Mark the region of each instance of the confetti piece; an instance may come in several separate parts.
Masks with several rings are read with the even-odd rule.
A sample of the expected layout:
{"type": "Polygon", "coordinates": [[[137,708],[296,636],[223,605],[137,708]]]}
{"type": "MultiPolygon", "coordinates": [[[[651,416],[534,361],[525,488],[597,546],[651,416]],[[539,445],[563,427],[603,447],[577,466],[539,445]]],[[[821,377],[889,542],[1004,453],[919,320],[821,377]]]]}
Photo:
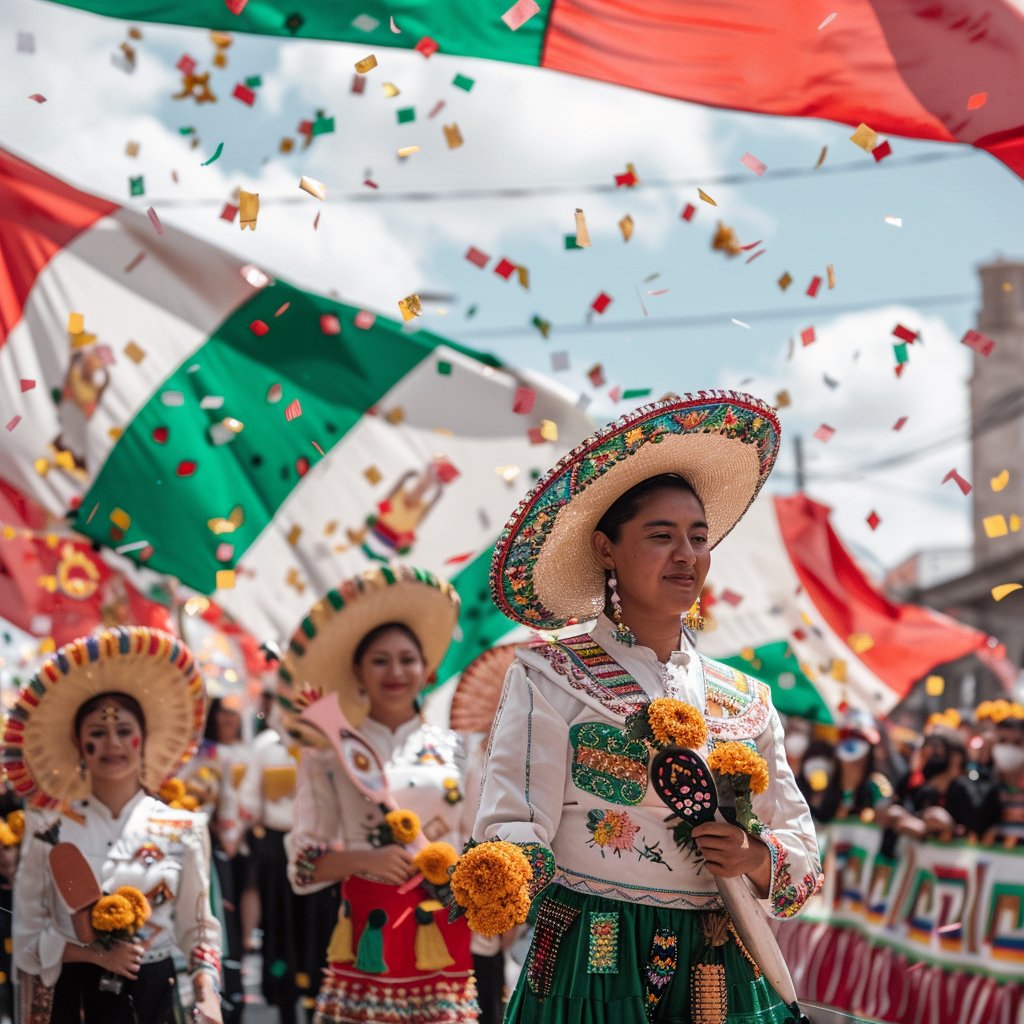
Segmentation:
{"type": "Polygon", "coordinates": [[[912,343],[918,339],[918,333],[911,330],[901,324],[897,323],[893,329],[892,334],[903,342],[912,343]]]}
{"type": "Polygon", "coordinates": [[[517,266],[506,258],[502,258],[495,267],[493,272],[507,281],[517,266]]]}
{"type": "Polygon", "coordinates": [[[478,268],[483,269],[489,261],[490,257],[485,253],[471,245],[465,255],[465,259],[478,268]]]}
{"type": "Polygon", "coordinates": [[[1009,516],[1009,527],[1011,532],[1019,532],[1024,522],[1019,514],[1014,513],[1009,516]]]}
{"type": "Polygon", "coordinates": [[[184,53],[175,66],[181,72],[186,75],[192,74],[197,66],[195,60],[186,53],[184,53]]]}
{"type": "Polygon", "coordinates": [[[407,107],[397,110],[396,115],[398,124],[411,123],[415,121],[415,107],[407,107]]]}
{"type": "Polygon", "coordinates": [[[516,270],[518,281],[521,287],[529,291],[529,271],[525,266],[517,265],[516,270]]]}
{"type": "Polygon", "coordinates": [[[982,333],[975,330],[968,330],[961,340],[961,343],[976,351],[980,356],[987,357],[994,351],[995,341],[982,333]]]}
{"type": "Polygon", "coordinates": [[[31,54],[35,53],[35,38],[33,33],[17,31],[16,52],[31,54]]]}
{"type": "Polygon", "coordinates": [[[375,190],[379,188],[379,185],[370,179],[366,179],[362,182],[364,186],[369,187],[375,190]]]}
{"type": "Polygon", "coordinates": [[[614,386],[608,393],[611,400],[616,403],[620,401],[622,396],[622,389],[618,386],[614,386]]]}
{"type": "Polygon", "coordinates": [[[422,306],[420,298],[417,294],[412,294],[400,300],[398,304],[403,320],[407,322],[421,315],[422,315],[422,306]]]}
{"type": "Polygon", "coordinates": [[[1010,478],[1009,469],[1004,469],[995,477],[991,478],[990,482],[991,488],[994,492],[1001,492],[1008,484],[1010,478]]]}
{"type": "Polygon", "coordinates": [[[818,31],[820,31],[827,27],[838,16],[837,12],[833,12],[826,17],[818,26],[818,31]]]}
{"type": "Polygon", "coordinates": [[[240,15],[248,2],[248,0],[225,0],[225,5],[232,14],[236,15],[240,15]]]}
{"type": "Polygon", "coordinates": [[[562,372],[568,370],[570,363],[568,351],[559,351],[551,354],[551,366],[553,371],[558,372],[562,372]]]}
{"type": "Polygon", "coordinates": [[[125,154],[132,158],[136,158],[140,150],[140,143],[133,141],[126,142],[125,154]]]}
{"type": "Polygon", "coordinates": [[[680,215],[681,219],[688,222],[691,220],[696,212],[696,208],[693,204],[688,202],[683,209],[680,215]]]}
{"type": "Polygon", "coordinates": [[[144,177],[140,175],[141,176],[129,177],[129,194],[133,197],[143,196],[145,191],[144,184],[144,177]]]}
{"type": "Polygon", "coordinates": [[[788,272],[784,272],[782,276],[778,279],[777,283],[781,291],[786,291],[793,281],[792,277],[788,272]]]}
{"type": "Polygon", "coordinates": [[[602,364],[597,363],[587,371],[587,376],[591,383],[592,387],[597,388],[602,386],[605,382],[605,378],[602,364]]]}
{"type": "Polygon", "coordinates": [[[541,437],[546,441],[553,442],[558,440],[558,429],[557,424],[553,421],[544,419],[541,422],[539,429],[541,437]]]}
{"type": "Polygon", "coordinates": [[[638,183],[638,179],[634,170],[632,164],[628,164],[625,172],[614,176],[616,187],[635,187],[638,183]]]}
{"type": "Polygon", "coordinates": [[[705,202],[713,206],[717,206],[718,205],[716,201],[706,193],[702,189],[698,188],[698,194],[700,199],[705,202]]]}
{"type": "Polygon", "coordinates": [[[836,432],[835,428],[823,423],[813,432],[812,436],[816,439],[824,443],[828,443],[836,432]]]}
{"type": "Polygon", "coordinates": [[[760,176],[764,174],[767,168],[766,164],[748,152],[744,153],[739,162],[753,172],[755,175],[760,176]]]}
{"type": "Polygon", "coordinates": [[[124,273],[130,273],[142,262],[146,255],[145,252],[139,252],[124,268],[124,273]]]}
{"type": "Polygon", "coordinates": [[[862,122],[850,137],[850,141],[867,152],[873,150],[878,144],[878,133],[862,122]]]}
{"type": "Polygon", "coordinates": [[[38,104],[42,104],[47,102],[47,98],[43,95],[39,93],[35,93],[28,96],[28,98],[38,104]]]}
{"type": "Polygon", "coordinates": [[[979,109],[986,104],[988,97],[988,93],[985,91],[973,94],[968,98],[967,105],[967,110],[974,110],[979,109]]]}
{"type": "Polygon", "coordinates": [[[866,517],[866,523],[872,531],[876,531],[882,520],[874,510],[866,517]]]}
{"type": "Polygon", "coordinates": [[[816,341],[816,334],[814,326],[811,326],[801,331],[800,336],[803,347],[807,347],[816,341]]]}
{"type": "Polygon", "coordinates": [[[232,96],[241,102],[251,107],[254,103],[256,98],[256,94],[253,89],[242,83],[237,83],[233,92],[232,96]]]}
{"type": "Polygon", "coordinates": [[[584,211],[580,208],[576,208],[574,213],[576,226],[575,246],[580,248],[591,247],[591,242],[587,227],[584,211]]]}
{"type": "Polygon", "coordinates": [[[287,422],[290,422],[302,416],[302,412],[301,405],[299,399],[295,399],[285,408],[285,418],[287,422]]]}
{"type": "Polygon", "coordinates": [[[956,483],[961,492],[965,495],[969,494],[972,488],[971,484],[959,474],[954,467],[942,478],[942,484],[951,480],[956,483]]]}
{"type": "Polygon", "coordinates": [[[215,575],[216,583],[216,589],[220,590],[231,589],[235,588],[235,579],[236,575],[234,570],[227,569],[217,570],[215,575]]]}
{"type": "Polygon", "coordinates": [[[251,193],[241,190],[239,194],[240,229],[256,230],[259,207],[259,194],[251,193]]]}
{"type": "Polygon", "coordinates": [[[812,277],[806,292],[807,296],[814,298],[816,297],[822,283],[822,279],[818,274],[812,277]]]}
{"type": "Polygon", "coordinates": [[[428,114],[428,119],[432,119],[445,107],[446,103],[443,99],[437,101],[434,106],[428,114]]]}
{"type": "Polygon", "coordinates": [[[900,365],[906,364],[909,360],[909,356],[906,343],[902,342],[893,345],[895,359],[897,364],[900,365]]]}
{"type": "Polygon", "coordinates": [[[534,16],[540,12],[540,8],[534,0],[516,0],[518,1],[501,16],[503,22],[513,31],[517,30],[534,16]]]}
{"type": "Polygon", "coordinates": [[[827,154],[828,149],[827,145],[821,147],[822,148],[819,154],[819,156],[815,165],[815,169],[819,168],[824,164],[827,154]]]}
{"type": "Polygon", "coordinates": [[[325,452],[319,444],[315,441],[311,441],[311,444],[321,457],[325,457],[325,452]]]}
{"type": "Polygon", "coordinates": [[[828,264],[826,268],[828,286],[829,290],[834,290],[836,283],[835,269],[833,264],[828,264]]]}
{"type": "Polygon", "coordinates": [[[12,419],[7,422],[6,427],[7,431],[10,432],[14,430],[18,425],[21,421],[22,417],[19,415],[15,415],[12,419]]]}
{"type": "Polygon", "coordinates": [[[354,322],[356,328],[362,330],[368,330],[372,328],[375,323],[376,317],[374,313],[367,311],[361,311],[356,314],[354,322]]]}
{"type": "Polygon", "coordinates": [[[394,84],[386,81],[382,86],[382,92],[385,98],[393,98],[400,95],[400,89],[394,84]]]}
{"type": "Polygon", "coordinates": [[[902,227],[903,223],[903,218],[890,215],[887,215],[883,218],[885,223],[895,227],[902,227]]]}
{"type": "Polygon", "coordinates": [[[1007,524],[1005,516],[1001,514],[995,514],[982,518],[982,524],[986,535],[989,539],[1005,536],[1009,533],[1009,528],[1007,524]]]}
{"type": "Polygon", "coordinates": [[[232,223],[239,212],[238,207],[231,203],[225,203],[220,214],[220,219],[227,221],[228,223],[232,223]]]}
{"type": "Polygon", "coordinates": [[[513,399],[512,410],[514,414],[523,415],[529,414],[534,408],[536,401],[536,392],[534,389],[524,385],[517,386],[513,399]]]}
{"type": "Polygon", "coordinates": [[[452,81],[452,85],[467,92],[467,93],[471,91],[475,83],[475,80],[459,73],[457,73],[452,81]]]}
{"type": "Polygon", "coordinates": [[[200,166],[209,166],[220,158],[224,147],[224,143],[222,140],[217,146],[212,156],[201,164],[200,166]]]}
{"type": "Polygon", "coordinates": [[[326,199],[326,188],[324,184],[308,176],[302,176],[299,185],[300,189],[320,200],[326,199]]]}
{"type": "Polygon", "coordinates": [[[600,315],[606,310],[613,300],[611,296],[602,291],[598,295],[592,302],[591,307],[596,313],[600,315]]]}
{"type": "Polygon", "coordinates": [[[365,74],[379,65],[374,54],[370,55],[356,62],[354,66],[355,70],[358,74],[365,74]]]}
{"type": "Polygon", "coordinates": [[[147,209],[147,215],[157,234],[161,236],[164,232],[164,229],[154,208],[151,207],[147,209]]]}
{"type": "Polygon", "coordinates": [[[364,93],[366,81],[365,78],[357,74],[354,74],[352,80],[350,90],[352,94],[360,95],[364,93]]]}
{"type": "Polygon", "coordinates": [[[319,320],[320,328],[322,333],[327,336],[338,335],[342,332],[340,322],[337,316],[333,314],[322,314],[319,320]]]}
{"type": "Polygon", "coordinates": [[[787,390],[782,390],[775,396],[775,405],[778,409],[785,408],[791,405],[791,396],[787,390]]]}
{"type": "Polygon", "coordinates": [[[400,405],[388,411],[384,417],[387,422],[393,425],[397,425],[404,421],[405,417],[405,411],[400,405]]]}
{"type": "Polygon", "coordinates": [[[1009,583],[995,586],[991,590],[992,597],[997,602],[1002,600],[1010,594],[1018,590],[1022,589],[1022,584],[1016,583],[1009,583]]]}
{"type": "Polygon", "coordinates": [[[425,36],[416,43],[414,49],[422,55],[425,59],[430,57],[439,50],[439,43],[429,36],[425,36]]]}
{"type": "Polygon", "coordinates": [[[404,158],[419,152],[421,148],[417,145],[404,147],[397,150],[397,154],[400,158],[404,158]]]}
{"type": "Polygon", "coordinates": [[[443,132],[449,149],[455,149],[461,147],[464,141],[459,128],[457,124],[443,125],[443,132]]]}
{"type": "Polygon", "coordinates": [[[617,223],[622,234],[624,242],[628,242],[632,236],[634,231],[634,222],[631,216],[627,214],[617,223]]]}
{"type": "Polygon", "coordinates": [[[888,139],[870,151],[876,162],[880,162],[893,153],[888,139]]]}
{"type": "Polygon", "coordinates": [[[894,424],[891,429],[896,432],[900,431],[903,427],[908,421],[908,416],[901,416],[894,424]]]}

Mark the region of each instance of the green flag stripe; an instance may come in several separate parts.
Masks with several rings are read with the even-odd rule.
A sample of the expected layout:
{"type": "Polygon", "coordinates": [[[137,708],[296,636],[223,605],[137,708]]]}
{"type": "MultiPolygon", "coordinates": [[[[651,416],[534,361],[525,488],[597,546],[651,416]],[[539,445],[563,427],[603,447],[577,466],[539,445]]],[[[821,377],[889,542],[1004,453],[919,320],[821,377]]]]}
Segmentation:
{"type": "MultiPolygon", "coordinates": [[[[312,442],[327,453],[396,382],[442,344],[494,366],[500,363],[423,330],[408,335],[395,323],[379,316],[368,331],[354,327],[357,309],[276,281],[241,306],[150,396],[114,447],[82,502],[76,529],[111,548],[146,541],[154,549],[146,564],[208,594],[216,588],[216,570],[233,568],[307,472],[321,457],[312,442]],[[241,422],[243,428],[224,445],[212,444],[210,430],[228,417],[241,422]],[[230,518],[237,508],[245,519],[229,532],[215,533],[208,521],[230,518]],[[337,316],[341,334],[323,334],[320,317],[337,316]],[[288,422],[284,411],[297,399],[302,415],[288,422]],[[217,560],[218,547],[225,543],[233,546],[229,559],[217,560]],[[116,509],[130,516],[130,527],[119,530],[116,509]],[[167,393],[185,396],[182,405],[166,405],[167,393]],[[218,408],[200,408],[202,399],[224,399],[218,408]],[[261,337],[250,328],[258,320],[270,330],[261,337]],[[280,400],[271,402],[272,389],[280,389],[280,400]],[[279,318],[274,315],[286,303],[291,304],[279,318]]],[[[137,559],[144,553],[137,549],[128,555],[137,559]]]]}
{"type": "Polygon", "coordinates": [[[751,661],[739,656],[717,659],[726,664],[747,672],[771,686],[773,702],[778,712],[828,724],[833,723],[833,718],[814,683],[805,675],[786,641],[777,641],[753,649],[754,656],[751,661]]]}
{"type": "Polygon", "coordinates": [[[222,0],[53,0],[62,5],[120,19],[201,27],[219,30],[298,38],[331,40],[365,44],[368,52],[381,47],[413,48],[425,36],[437,42],[442,53],[539,66],[549,10],[556,0],[536,0],[542,11],[514,32],[501,21],[501,14],[513,4],[513,0],[501,0],[483,5],[477,0],[439,0],[427,6],[419,0],[362,0],[357,4],[340,4],[335,0],[249,0],[239,15],[232,14],[222,0]],[[372,22],[360,19],[371,18],[378,23],[368,31],[361,27],[372,22]],[[389,26],[392,16],[400,32],[394,34],[389,26]]]}

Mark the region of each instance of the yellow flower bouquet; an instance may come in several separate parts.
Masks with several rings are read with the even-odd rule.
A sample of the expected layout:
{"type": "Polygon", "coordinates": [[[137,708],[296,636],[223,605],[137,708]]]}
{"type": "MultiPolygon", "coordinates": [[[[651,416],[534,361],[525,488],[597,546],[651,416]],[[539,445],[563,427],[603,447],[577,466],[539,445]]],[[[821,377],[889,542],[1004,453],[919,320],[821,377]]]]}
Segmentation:
{"type": "MultiPolygon", "coordinates": [[[[138,889],[128,886],[121,886],[114,893],[103,896],[94,904],[90,913],[90,921],[98,942],[106,949],[112,948],[116,942],[131,941],[151,916],[151,906],[146,896],[138,889]]],[[[123,986],[123,978],[106,971],[101,977],[99,985],[100,990],[120,994],[123,986]]]]}
{"type": "Polygon", "coordinates": [[[367,831],[367,839],[372,846],[379,848],[394,844],[407,846],[415,842],[421,831],[420,817],[413,811],[406,809],[394,809],[384,813],[383,820],[367,831]]]}
{"type": "Polygon", "coordinates": [[[525,853],[515,844],[503,841],[491,841],[475,845],[464,851],[451,877],[452,894],[457,905],[450,916],[456,917],[464,910],[469,927],[480,935],[491,936],[501,934],[526,920],[531,902],[528,885],[533,876],[533,869],[525,853]]]}

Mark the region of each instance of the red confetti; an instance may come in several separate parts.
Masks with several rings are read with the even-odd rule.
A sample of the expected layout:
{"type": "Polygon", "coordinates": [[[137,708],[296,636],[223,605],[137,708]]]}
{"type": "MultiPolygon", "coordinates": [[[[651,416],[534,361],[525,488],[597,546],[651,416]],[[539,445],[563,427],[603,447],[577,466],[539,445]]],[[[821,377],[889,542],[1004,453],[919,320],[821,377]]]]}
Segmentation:
{"type": "Polygon", "coordinates": [[[232,14],[237,15],[241,14],[249,0],[225,0],[225,5],[232,14]]]}
{"type": "Polygon", "coordinates": [[[20,415],[16,415],[6,424],[6,428],[9,432],[14,430],[20,422],[22,418],[20,415]]]}
{"type": "Polygon", "coordinates": [[[800,336],[803,346],[806,347],[810,345],[816,341],[815,327],[811,326],[801,331],[800,336]]]}
{"type": "Polygon", "coordinates": [[[428,119],[432,119],[444,108],[446,104],[445,100],[439,99],[435,104],[428,114],[428,119]]]}
{"type": "Polygon", "coordinates": [[[871,153],[876,162],[880,162],[893,153],[888,139],[874,148],[871,153]]]}
{"type": "Polygon", "coordinates": [[[192,74],[196,67],[196,61],[186,53],[179,60],[176,65],[177,69],[186,75],[192,74]]]}
{"type": "Polygon", "coordinates": [[[822,283],[822,278],[816,274],[811,280],[806,293],[810,297],[816,297],[822,283]]]}
{"type": "Polygon", "coordinates": [[[762,249],[749,256],[745,262],[749,264],[764,254],[768,250],[762,249]]]}
{"type": "Polygon", "coordinates": [[[953,468],[944,476],[942,482],[943,484],[951,480],[957,485],[963,495],[969,494],[972,489],[972,485],[965,479],[953,468]]]}
{"type": "Polygon", "coordinates": [[[742,164],[758,176],[763,175],[767,168],[766,164],[748,152],[741,157],[740,162],[742,164]]]}
{"type": "Polygon", "coordinates": [[[881,519],[875,511],[873,511],[865,518],[870,530],[875,531],[881,522],[881,519]]]}
{"type": "Polygon", "coordinates": [[[351,93],[356,94],[363,94],[365,90],[366,78],[362,75],[356,73],[353,77],[351,85],[351,93]]]}
{"type": "Polygon", "coordinates": [[[31,94],[28,98],[34,101],[38,104],[42,104],[48,101],[45,96],[39,93],[34,93],[36,94],[31,94]]]}
{"type": "Polygon", "coordinates": [[[363,185],[367,187],[371,188],[375,190],[379,189],[379,184],[368,178],[363,180],[363,185]]]}
{"type": "Polygon", "coordinates": [[[602,386],[605,382],[605,378],[602,365],[599,363],[594,365],[591,369],[587,371],[587,375],[591,383],[592,387],[596,388],[602,386]]]}
{"type": "Polygon", "coordinates": [[[598,295],[592,302],[591,307],[597,314],[602,314],[612,302],[612,297],[602,291],[598,295]]]}
{"type": "Polygon", "coordinates": [[[238,207],[230,202],[226,202],[223,207],[219,218],[231,223],[233,223],[239,211],[238,207]]]}
{"type": "Polygon", "coordinates": [[[332,314],[323,314],[320,318],[320,326],[321,332],[325,335],[337,335],[341,333],[341,326],[338,317],[332,314]]]}
{"type": "Polygon", "coordinates": [[[637,181],[636,175],[631,171],[627,171],[622,174],[615,175],[615,179],[616,187],[632,187],[636,185],[637,181]]]}
{"type": "Polygon", "coordinates": [[[988,97],[987,91],[972,94],[968,99],[967,104],[967,110],[974,110],[979,109],[986,104],[988,97]]]}
{"type": "Polygon", "coordinates": [[[619,402],[622,397],[622,387],[616,384],[609,392],[609,398],[614,402],[619,402]]]}
{"type": "Polygon", "coordinates": [[[139,252],[129,263],[124,269],[124,273],[130,273],[142,262],[146,255],[146,252],[139,252]]]}
{"type": "Polygon", "coordinates": [[[743,601],[743,596],[726,588],[718,597],[718,599],[734,607],[738,606],[743,601]]]}
{"type": "Polygon", "coordinates": [[[968,330],[960,342],[975,350],[980,355],[986,357],[990,355],[995,346],[995,341],[982,333],[974,330],[968,330]]]}
{"type": "Polygon", "coordinates": [[[545,443],[545,440],[541,432],[539,427],[532,427],[527,431],[529,440],[532,445],[537,445],[545,443]]]}
{"type": "Polygon", "coordinates": [[[916,341],[919,336],[917,332],[912,331],[901,324],[897,324],[892,331],[893,336],[897,337],[902,341],[908,343],[912,343],[916,341]]]}
{"type": "Polygon", "coordinates": [[[376,319],[376,314],[368,311],[361,311],[357,313],[354,321],[356,328],[363,330],[368,330],[372,328],[376,319]]]}
{"type": "Polygon", "coordinates": [[[493,272],[507,281],[516,268],[516,265],[506,258],[502,258],[495,267],[493,272]]]}
{"type": "Polygon", "coordinates": [[[177,467],[177,475],[180,477],[190,477],[196,472],[198,465],[196,461],[192,460],[182,460],[177,467]]]}
{"type": "Polygon", "coordinates": [[[435,461],[433,466],[435,474],[441,482],[446,484],[452,482],[461,475],[458,469],[450,462],[446,459],[440,459],[435,461]]]}
{"type": "Polygon", "coordinates": [[[477,267],[482,269],[489,261],[490,257],[485,253],[473,246],[470,246],[465,255],[465,259],[477,267]]]}
{"type": "Polygon", "coordinates": [[[250,106],[254,104],[256,97],[256,92],[240,82],[236,86],[232,94],[233,97],[250,106]]]}
{"type": "Polygon", "coordinates": [[[472,558],[475,553],[474,550],[457,555],[451,557],[445,560],[445,564],[450,565],[461,564],[472,558]]]}
{"type": "Polygon", "coordinates": [[[910,363],[899,363],[894,366],[894,373],[897,378],[901,378],[902,375],[905,369],[910,363]]]}
{"type": "Polygon", "coordinates": [[[899,432],[908,421],[908,416],[901,416],[895,423],[891,429],[895,431],[899,432]]]}
{"type": "Polygon", "coordinates": [[[415,45],[415,50],[422,54],[424,58],[428,58],[439,50],[439,45],[435,40],[428,36],[424,36],[415,45]]]}
{"type": "Polygon", "coordinates": [[[33,390],[36,386],[36,381],[33,379],[20,379],[20,391],[23,393],[33,390]]]}
{"type": "Polygon", "coordinates": [[[285,411],[285,419],[289,422],[302,416],[302,412],[301,405],[299,400],[295,398],[288,406],[285,411]]]}
{"type": "Polygon", "coordinates": [[[313,226],[315,231],[318,230],[320,219],[321,213],[322,212],[318,211],[314,219],[313,226]]]}
{"type": "Polygon", "coordinates": [[[681,219],[688,222],[692,219],[696,211],[694,204],[688,202],[681,213],[681,219]]]}
{"type": "Polygon", "coordinates": [[[291,303],[289,301],[282,304],[274,313],[274,317],[277,318],[284,314],[290,307],[291,303]]]}
{"type": "Polygon", "coordinates": [[[162,445],[167,443],[169,436],[169,428],[165,426],[155,427],[152,433],[152,438],[154,442],[162,445]]]}
{"type": "Polygon", "coordinates": [[[162,235],[164,231],[162,224],[154,208],[150,207],[147,211],[147,215],[157,234],[162,235]]]}
{"type": "Polygon", "coordinates": [[[260,337],[264,336],[269,333],[270,327],[262,320],[257,319],[250,323],[250,330],[255,336],[260,337]]]}
{"type": "Polygon", "coordinates": [[[823,424],[816,429],[812,436],[816,439],[824,443],[828,443],[837,431],[832,427],[826,424],[823,424]]]}
{"type": "Polygon", "coordinates": [[[325,456],[325,453],[321,446],[315,441],[311,441],[312,445],[319,454],[323,457],[325,456]]]}
{"type": "Polygon", "coordinates": [[[513,401],[513,413],[522,415],[529,414],[534,408],[536,401],[536,391],[532,388],[520,385],[516,390],[513,401]]]}

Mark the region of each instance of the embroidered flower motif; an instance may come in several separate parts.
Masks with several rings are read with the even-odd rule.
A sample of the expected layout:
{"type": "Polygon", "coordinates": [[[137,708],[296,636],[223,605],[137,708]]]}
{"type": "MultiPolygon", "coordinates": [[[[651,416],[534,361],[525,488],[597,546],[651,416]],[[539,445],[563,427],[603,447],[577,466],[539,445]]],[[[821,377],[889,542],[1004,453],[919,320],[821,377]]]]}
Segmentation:
{"type": "Polygon", "coordinates": [[[591,810],[588,815],[587,828],[591,833],[592,839],[588,841],[588,845],[597,846],[601,851],[603,857],[606,847],[620,857],[623,851],[634,852],[634,840],[640,829],[629,817],[628,813],[609,810],[591,810]]]}
{"type": "Polygon", "coordinates": [[[751,792],[755,794],[763,793],[767,789],[769,782],[769,775],[767,763],[761,755],[742,742],[727,742],[716,745],[707,758],[708,765],[715,772],[722,775],[743,776],[748,779],[751,792]]]}
{"type": "Polygon", "coordinates": [[[661,745],[675,745],[692,749],[698,749],[706,744],[708,737],[708,729],[702,713],[695,707],[684,702],[668,698],[658,698],[650,703],[647,709],[647,717],[654,740],[661,745]]]}

